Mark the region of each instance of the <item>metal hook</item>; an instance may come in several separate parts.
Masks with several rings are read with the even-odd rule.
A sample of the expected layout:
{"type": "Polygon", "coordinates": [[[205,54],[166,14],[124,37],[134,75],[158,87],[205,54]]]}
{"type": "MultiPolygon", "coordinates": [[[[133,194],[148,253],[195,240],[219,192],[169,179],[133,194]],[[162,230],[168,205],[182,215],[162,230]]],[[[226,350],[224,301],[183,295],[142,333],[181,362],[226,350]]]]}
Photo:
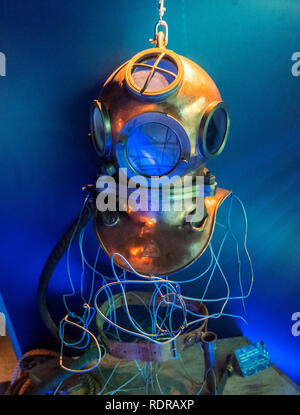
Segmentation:
{"type": "Polygon", "coordinates": [[[168,45],[168,27],[167,23],[163,19],[164,13],[166,12],[166,8],[164,6],[164,0],[159,0],[159,20],[155,27],[154,39],[150,39],[149,42],[156,45],[156,47],[163,48],[168,45]],[[159,27],[163,27],[165,31],[159,31],[159,27]]]}
{"type": "Polygon", "coordinates": [[[150,39],[150,43],[154,44],[158,47],[160,48],[164,48],[168,43],[168,27],[167,23],[163,20],[160,20],[155,26],[155,28],[154,39],[150,39]],[[164,27],[164,31],[159,31],[160,27],[164,27]]]}

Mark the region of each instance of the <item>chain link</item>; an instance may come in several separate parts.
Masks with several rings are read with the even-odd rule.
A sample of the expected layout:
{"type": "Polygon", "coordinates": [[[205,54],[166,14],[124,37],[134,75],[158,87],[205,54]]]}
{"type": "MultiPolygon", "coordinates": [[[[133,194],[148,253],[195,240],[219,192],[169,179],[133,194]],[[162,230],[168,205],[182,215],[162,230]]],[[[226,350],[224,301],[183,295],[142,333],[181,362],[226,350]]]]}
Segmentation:
{"type": "Polygon", "coordinates": [[[166,12],[166,8],[164,6],[164,0],[159,0],[159,11],[160,21],[164,20],[163,19],[164,13],[166,12]]]}

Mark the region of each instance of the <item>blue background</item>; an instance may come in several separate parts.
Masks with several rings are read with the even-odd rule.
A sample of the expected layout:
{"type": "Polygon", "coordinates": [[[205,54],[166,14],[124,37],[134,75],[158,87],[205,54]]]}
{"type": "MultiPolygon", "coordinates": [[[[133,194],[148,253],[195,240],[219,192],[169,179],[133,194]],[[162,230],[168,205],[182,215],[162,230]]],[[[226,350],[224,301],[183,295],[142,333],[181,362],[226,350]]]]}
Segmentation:
{"type": "MultiPolygon", "coordinates": [[[[153,36],[153,26],[157,19],[157,1],[117,0],[111,2],[96,0],[84,2],[78,0],[44,1],[0,0],[0,51],[7,55],[7,77],[0,77],[1,199],[1,277],[0,289],[18,339],[23,352],[40,345],[56,347],[38,315],[36,291],[40,272],[54,245],[79,212],[83,198],[81,186],[95,181],[97,161],[88,143],[90,101],[97,97],[101,84],[114,69],[139,51],[148,47],[147,39],[153,36]]],[[[292,53],[300,50],[300,4],[298,0],[177,0],[166,0],[167,12],[165,17],[169,25],[169,48],[199,63],[214,79],[231,111],[232,126],[227,146],[221,156],[209,164],[221,187],[232,189],[243,201],[247,209],[249,225],[248,243],[255,269],[255,285],[251,296],[246,303],[250,325],[224,317],[213,325],[220,336],[245,335],[252,341],[264,340],[270,352],[273,362],[300,385],[300,337],[293,337],[291,315],[300,310],[299,246],[299,194],[300,77],[292,77],[292,53]]],[[[61,305],[60,294],[69,289],[64,262],[55,273],[50,289],[50,302],[57,311],[61,305]]],[[[236,273],[236,262],[233,254],[224,255],[223,262],[229,275],[236,273]]],[[[217,279],[208,293],[212,296],[224,295],[224,284],[217,279]]],[[[76,281],[80,261],[75,251],[72,267],[76,281]]],[[[203,265],[198,263],[189,269],[184,275],[195,275],[203,265]]],[[[92,257],[95,243],[90,236],[86,247],[92,257]]],[[[227,311],[241,312],[240,305],[234,302],[227,311]]],[[[243,216],[237,210],[233,218],[240,224],[243,216]]],[[[201,285],[195,285],[186,292],[194,294],[201,285]]],[[[107,259],[102,255],[102,267],[108,269],[107,259]]],[[[249,284],[247,272],[245,286],[249,284]]]]}

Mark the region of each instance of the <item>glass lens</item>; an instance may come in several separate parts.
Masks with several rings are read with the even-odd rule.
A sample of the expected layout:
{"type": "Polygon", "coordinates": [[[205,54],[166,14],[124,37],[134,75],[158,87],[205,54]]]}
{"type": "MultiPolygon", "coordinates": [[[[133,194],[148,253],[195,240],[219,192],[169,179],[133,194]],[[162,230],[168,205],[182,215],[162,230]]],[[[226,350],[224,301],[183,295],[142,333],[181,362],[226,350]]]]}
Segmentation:
{"type": "Polygon", "coordinates": [[[100,152],[103,152],[105,147],[105,130],[104,123],[101,111],[100,110],[97,106],[95,106],[93,112],[93,118],[92,116],[93,124],[93,129],[92,129],[94,133],[95,143],[97,146],[100,152]]]}
{"type": "Polygon", "coordinates": [[[225,137],[227,129],[227,115],[226,111],[222,108],[217,108],[210,120],[207,128],[206,137],[206,146],[209,153],[212,154],[216,153],[221,147],[225,137]]]}
{"type": "Polygon", "coordinates": [[[181,152],[181,147],[180,142],[176,134],[171,128],[159,123],[148,123],[136,127],[132,132],[127,142],[127,158],[133,169],[138,173],[147,176],[161,176],[169,173],[177,164],[180,158],[181,152]]]}
{"type": "Polygon", "coordinates": [[[167,59],[163,59],[158,63],[157,67],[160,68],[164,69],[170,72],[175,75],[177,75],[178,71],[178,70],[175,64],[169,60],[167,59]]]}
{"type": "Polygon", "coordinates": [[[132,76],[134,82],[137,87],[145,91],[158,91],[163,89],[169,86],[176,78],[178,72],[177,68],[174,63],[166,59],[163,59],[156,65],[157,58],[152,58],[140,62],[140,66],[136,66],[133,71],[132,76]],[[150,78],[149,77],[151,71],[155,65],[155,68],[150,78]],[[144,64],[150,67],[142,66],[144,64]]]}
{"type": "MultiPolygon", "coordinates": [[[[163,74],[159,72],[155,72],[152,77],[146,89],[146,91],[160,90],[166,88],[173,81],[169,79],[168,78],[168,77],[163,74]]],[[[150,73],[150,69],[140,68],[132,74],[135,85],[141,89],[143,89],[148,77],[150,73]]]]}

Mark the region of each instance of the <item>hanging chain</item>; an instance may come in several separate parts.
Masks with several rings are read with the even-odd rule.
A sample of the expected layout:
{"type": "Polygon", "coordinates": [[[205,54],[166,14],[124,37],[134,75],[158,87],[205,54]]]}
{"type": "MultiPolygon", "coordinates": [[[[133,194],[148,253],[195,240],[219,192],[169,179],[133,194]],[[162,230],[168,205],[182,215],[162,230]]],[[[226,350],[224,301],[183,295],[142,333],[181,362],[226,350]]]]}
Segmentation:
{"type": "Polygon", "coordinates": [[[165,12],[166,12],[166,8],[164,6],[164,0],[159,0],[159,10],[160,22],[163,21],[163,17],[165,12]]]}
{"type": "Polygon", "coordinates": [[[167,23],[163,19],[164,14],[166,11],[166,7],[165,9],[164,2],[166,0],[158,0],[159,2],[159,20],[155,27],[155,31],[154,35],[155,35],[154,39],[150,39],[150,43],[154,44],[158,47],[165,47],[168,43],[168,27],[167,23]],[[161,34],[161,32],[159,36],[159,29],[160,27],[164,27],[164,35],[161,34]],[[163,35],[163,40],[162,38],[163,35]]]}

